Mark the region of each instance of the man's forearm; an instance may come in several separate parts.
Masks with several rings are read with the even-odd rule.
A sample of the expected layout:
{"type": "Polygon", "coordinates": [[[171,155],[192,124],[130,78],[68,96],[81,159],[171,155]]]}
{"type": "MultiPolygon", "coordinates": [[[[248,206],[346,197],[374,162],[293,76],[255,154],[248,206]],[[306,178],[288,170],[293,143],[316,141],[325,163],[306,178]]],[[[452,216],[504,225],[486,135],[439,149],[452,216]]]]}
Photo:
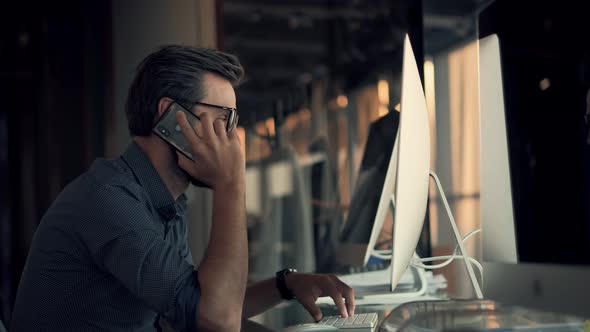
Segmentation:
{"type": "Polygon", "coordinates": [[[213,208],[212,225],[209,245],[205,256],[199,267],[198,272],[201,291],[201,303],[200,308],[202,319],[207,320],[200,322],[206,324],[208,320],[228,320],[228,324],[239,324],[242,313],[242,309],[245,293],[248,270],[248,255],[244,187],[215,190],[213,196],[213,208]],[[207,310],[207,315],[202,314],[207,310]]]}
{"type": "Polygon", "coordinates": [[[275,277],[271,279],[265,280],[251,285],[247,288],[244,302],[243,317],[249,318],[259,314],[271,308],[281,302],[281,297],[276,285],[275,277]]]}

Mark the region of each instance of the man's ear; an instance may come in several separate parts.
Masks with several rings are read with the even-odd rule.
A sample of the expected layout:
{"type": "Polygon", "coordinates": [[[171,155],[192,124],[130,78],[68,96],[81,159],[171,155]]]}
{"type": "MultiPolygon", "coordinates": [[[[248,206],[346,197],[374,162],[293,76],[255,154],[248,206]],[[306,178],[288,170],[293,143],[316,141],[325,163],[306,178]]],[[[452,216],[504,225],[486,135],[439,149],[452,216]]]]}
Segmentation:
{"type": "Polygon", "coordinates": [[[162,97],[158,102],[158,107],[157,112],[158,110],[158,116],[155,118],[160,118],[161,116],[173,101],[171,98],[167,97],[162,97]]]}

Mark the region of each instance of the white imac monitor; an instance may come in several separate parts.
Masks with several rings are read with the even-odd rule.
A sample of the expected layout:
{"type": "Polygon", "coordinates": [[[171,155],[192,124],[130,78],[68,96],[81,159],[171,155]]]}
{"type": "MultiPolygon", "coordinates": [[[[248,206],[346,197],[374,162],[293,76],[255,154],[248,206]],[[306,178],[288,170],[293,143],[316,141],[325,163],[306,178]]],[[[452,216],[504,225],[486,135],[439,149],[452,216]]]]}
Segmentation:
{"type": "MultiPolygon", "coordinates": [[[[397,143],[398,147],[397,158],[392,158],[396,165],[392,169],[395,173],[393,186],[395,203],[393,232],[392,255],[392,271],[391,292],[395,288],[409,264],[415,252],[422,230],[427,207],[430,165],[430,144],[429,121],[425,97],[413,50],[408,36],[406,35],[404,45],[400,119],[397,143]]],[[[377,217],[381,216],[379,212],[386,208],[384,201],[381,205],[377,217]]]]}
{"type": "MultiPolygon", "coordinates": [[[[386,168],[385,176],[377,174],[380,169],[371,169],[360,175],[351,204],[351,211],[344,229],[338,253],[340,263],[363,265],[367,264],[376,244],[393,200],[395,204],[393,223],[392,263],[395,276],[392,290],[406,269],[418,243],[422,230],[427,207],[430,153],[429,124],[425,98],[417,65],[408,35],[405,36],[403,54],[401,94],[401,111],[399,115],[391,114],[385,123],[393,126],[397,125],[397,132],[391,127],[391,133],[396,132],[395,142],[370,142],[366,144],[381,144],[391,149],[390,157],[383,163],[386,168]],[[355,235],[356,229],[349,226],[360,223],[371,226],[368,240],[363,233],[360,241],[350,241],[355,235]],[[370,191],[379,190],[378,204],[372,205],[368,202],[359,204],[363,195],[372,195],[370,191]],[[355,219],[364,209],[371,213],[371,220],[355,219]],[[375,179],[381,183],[375,183],[369,188],[363,188],[375,181],[362,180],[366,177],[375,179]]],[[[372,131],[381,129],[371,127],[372,131]]]]}
{"type": "Polygon", "coordinates": [[[404,43],[402,73],[401,107],[397,135],[388,164],[387,172],[383,183],[369,241],[362,245],[363,250],[361,255],[350,255],[350,251],[337,253],[347,258],[356,257],[360,263],[366,264],[370,257],[393,199],[394,205],[392,248],[391,291],[395,288],[406,270],[415,251],[422,231],[427,208],[430,162],[430,147],[429,124],[426,102],[417,65],[408,35],[406,35],[404,43]]]}
{"type": "Polygon", "coordinates": [[[480,197],[483,241],[484,293],[487,298],[508,304],[513,304],[590,317],[590,153],[587,122],[585,128],[584,117],[590,109],[587,98],[590,85],[582,68],[590,68],[588,46],[571,44],[563,39],[569,33],[580,34],[580,43],[588,44],[589,31],[574,26],[576,9],[542,1],[529,3],[536,11],[519,11],[512,1],[498,0],[480,14],[479,66],[481,126],[481,190],[480,197]],[[521,30],[515,28],[515,23],[526,28],[521,30]]]}

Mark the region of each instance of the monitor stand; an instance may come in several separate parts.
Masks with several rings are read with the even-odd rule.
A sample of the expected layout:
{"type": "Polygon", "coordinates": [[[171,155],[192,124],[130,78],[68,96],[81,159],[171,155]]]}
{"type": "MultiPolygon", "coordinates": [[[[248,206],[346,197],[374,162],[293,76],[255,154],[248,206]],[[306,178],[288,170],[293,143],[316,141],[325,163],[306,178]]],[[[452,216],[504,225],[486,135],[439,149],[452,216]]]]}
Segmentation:
{"type": "MultiPolygon", "coordinates": [[[[412,274],[414,282],[413,286],[406,291],[397,287],[397,284],[395,289],[391,289],[391,265],[382,271],[388,272],[387,279],[390,283],[383,288],[365,291],[361,288],[356,291],[356,296],[365,300],[374,301],[377,303],[400,299],[405,301],[420,297],[426,293],[428,285],[424,269],[410,265],[408,269],[412,274]]],[[[373,249],[372,255],[379,258],[387,259],[391,259],[390,254],[389,256],[373,249]]],[[[395,202],[394,196],[392,193],[390,201],[390,207],[392,214],[394,214],[395,202]]],[[[417,254],[413,253],[415,258],[419,258],[417,254]]],[[[408,287],[404,284],[404,288],[408,287]]]]}
{"type": "MultiPolygon", "coordinates": [[[[433,171],[430,171],[430,175],[434,180],[436,184],[437,188],[442,200],[452,228],[455,239],[461,255],[467,258],[467,252],[463,244],[463,240],[461,236],[452,213],[438,177],[433,171]]],[[[480,286],[475,276],[472,265],[466,258],[463,261],[468,273],[469,277],[478,299],[483,299],[483,294],[481,290],[480,286]]]]}
{"type": "MultiPolygon", "coordinates": [[[[425,272],[422,268],[409,265],[407,269],[411,269],[414,279],[414,289],[417,291],[411,291],[405,292],[401,291],[395,292],[390,289],[390,292],[386,293],[381,292],[373,294],[369,293],[358,296],[366,299],[387,301],[388,299],[409,298],[423,296],[426,292],[428,284],[425,276],[425,272]]],[[[467,252],[463,244],[463,240],[457,226],[438,176],[432,170],[428,173],[434,180],[447,214],[459,251],[460,256],[467,257],[467,252]]],[[[474,273],[472,265],[467,259],[463,259],[469,277],[478,299],[483,299],[483,295],[479,284],[474,273]]],[[[391,258],[380,252],[374,250],[373,255],[382,258],[391,258]]],[[[393,214],[395,206],[395,201],[393,193],[390,202],[390,208],[393,214]]],[[[419,259],[418,255],[414,253],[414,258],[419,259]]]]}

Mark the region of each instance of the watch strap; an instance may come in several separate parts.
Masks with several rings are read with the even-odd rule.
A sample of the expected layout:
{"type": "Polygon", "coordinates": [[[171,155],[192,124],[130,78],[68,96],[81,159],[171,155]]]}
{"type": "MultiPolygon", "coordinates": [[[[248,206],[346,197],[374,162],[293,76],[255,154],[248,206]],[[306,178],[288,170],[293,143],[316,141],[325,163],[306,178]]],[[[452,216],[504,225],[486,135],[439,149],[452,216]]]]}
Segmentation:
{"type": "Polygon", "coordinates": [[[289,290],[286,284],[286,280],[285,278],[287,274],[297,272],[297,270],[287,268],[289,269],[284,269],[277,272],[276,272],[275,276],[276,286],[280,293],[282,299],[287,300],[291,300],[295,298],[295,297],[291,290],[289,290]]]}

